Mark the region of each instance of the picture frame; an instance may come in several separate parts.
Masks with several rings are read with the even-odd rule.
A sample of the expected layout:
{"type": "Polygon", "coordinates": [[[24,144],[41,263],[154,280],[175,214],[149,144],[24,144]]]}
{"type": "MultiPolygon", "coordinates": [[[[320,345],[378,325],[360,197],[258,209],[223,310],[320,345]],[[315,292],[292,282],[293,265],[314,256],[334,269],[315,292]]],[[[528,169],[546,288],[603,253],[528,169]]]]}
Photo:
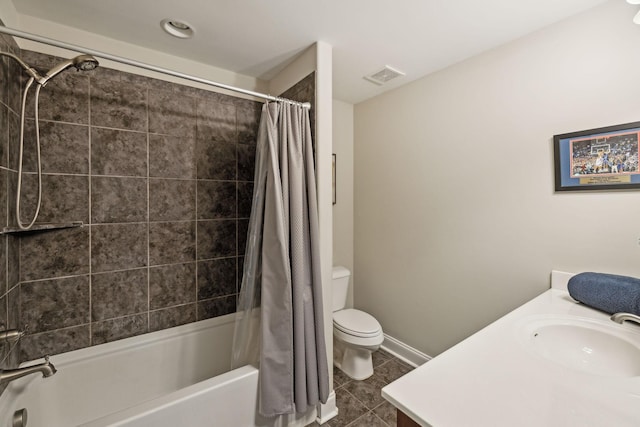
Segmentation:
{"type": "Polygon", "coordinates": [[[332,204],[335,205],[336,203],[336,155],[334,152],[332,155],[332,204]]]}
{"type": "Polygon", "coordinates": [[[640,121],[623,124],[556,135],[554,137],[555,191],[587,191],[640,189],[640,172],[638,168],[638,162],[640,131],[640,121]]]}

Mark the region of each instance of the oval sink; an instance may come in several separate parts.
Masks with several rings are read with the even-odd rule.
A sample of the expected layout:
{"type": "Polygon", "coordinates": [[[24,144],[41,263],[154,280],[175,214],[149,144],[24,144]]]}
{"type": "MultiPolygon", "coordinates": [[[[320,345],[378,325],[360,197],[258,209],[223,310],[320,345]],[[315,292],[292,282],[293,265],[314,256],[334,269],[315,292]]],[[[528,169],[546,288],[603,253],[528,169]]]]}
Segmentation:
{"type": "Polygon", "coordinates": [[[597,321],[556,318],[535,320],[526,323],[526,345],[536,353],[543,357],[566,367],[594,374],[609,376],[631,377],[640,375],[640,335],[623,329],[614,324],[610,326],[597,321]]]}

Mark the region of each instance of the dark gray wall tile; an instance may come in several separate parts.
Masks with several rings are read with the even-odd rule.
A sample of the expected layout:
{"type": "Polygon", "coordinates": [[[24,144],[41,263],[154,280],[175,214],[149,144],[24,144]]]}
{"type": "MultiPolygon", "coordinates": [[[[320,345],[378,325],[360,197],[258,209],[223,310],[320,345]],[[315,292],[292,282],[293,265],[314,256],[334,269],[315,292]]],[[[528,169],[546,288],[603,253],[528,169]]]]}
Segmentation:
{"type": "Polygon", "coordinates": [[[203,300],[237,293],[236,284],[237,258],[224,258],[214,260],[198,261],[198,272],[197,276],[198,294],[198,300],[203,300]]]}
{"type": "MultiPolygon", "coordinates": [[[[4,330],[8,329],[7,326],[8,322],[7,317],[8,319],[7,302],[7,294],[3,293],[0,297],[0,330],[4,330]]],[[[4,357],[3,347],[2,343],[0,346],[0,357],[4,357]]]]}
{"type": "MultiPolygon", "coordinates": [[[[8,103],[9,83],[10,79],[9,70],[9,63],[10,59],[3,56],[0,60],[0,103],[7,105],[8,103]]],[[[0,40],[0,49],[4,52],[8,52],[9,48],[3,36],[0,40]]]]}
{"type": "MultiPolygon", "coordinates": [[[[20,238],[13,236],[7,236],[7,257],[8,261],[7,268],[7,285],[9,289],[15,286],[19,283],[20,279],[20,238]]],[[[88,248],[88,242],[87,245],[88,248]]]]}
{"type": "MultiPolygon", "coordinates": [[[[0,330],[4,331],[9,329],[7,326],[7,294],[0,296],[0,330]]],[[[8,367],[6,363],[6,358],[12,348],[12,343],[6,342],[7,341],[0,343],[0,361],[3,361],[0,365],[0,369],[4,369],[8,367]]],[[[0,386],[0,395],[4,389],[0,386]]]]}
{"type": "Polygon", "coordinates": [[[256,103],[255,105],[246,107],[237,107],[237,114],[238,142],[242,144],[256,144],[261,112],[261,103],[256,103]]]}
{"type": "MultiPolygon", "coordinates": [[[[80,221],[88,223],[89,215],[89,180],[88,176],[78,175],[54,175],[42,174],[42,188],[40,212],[37,219],[37,223],[66,222],[80,221]]],[[[21,220],[23,224],[28,224],[32,219],[35,212],[38,194],[38,185],[37,174],[23,174],[21,197],[21,220]]]]}
{"type": "MultiPolygon", "coordinates": [[[[89,77],[85,74],[66,71],[58,75],[48,82],[47,86],[41,90],[39,104],[39,116],[40,120],[48,120],[71,123],[82,124],[88,124],[89,120],[89,77]]],[[[30,95],[27,99],[27,117],[34,118],[34,98],[32,94],[36,91],[31,91],[30,95]]]]}
{"type": "Polygon", "coordinates": [[[237,179],[241,181],[254,181],[255,166],[256,146],[247,144],[238,144],[237,149],[237,179]]]}
{"type": "Polygon", "coordinates": [[[197,307],[197,320],[201,320],[220,316],[232,313],[236,311],[236,295],[221,297],[208,300],[199,301],[197,307]]]}
{"type": "Polygon", "coordinates": [[[131,86],[140,88],[158,91],[171,92],[173,87],[178,86],[178,84],[171,82],[156,79],[149,77],[125,72],[121,72],[121,81],[131,86]]]}
{"type": "Polygon", "coordinates": [[[149,224],[149,255],[150,265],[158,265],[194,261],[196,252],[196,226],[194,221],[188,221],[184,222],[158,222],[149,224]]]}
{"type": "Polygon", "coordinates": [[[177,84],[170,82],[155,79],[148,77],[108,68],[101,66],[90,74],[92,80],[109,81],[132,87],[141,90],[146,90],[150,89],[171,91],[171,88],[177,84]]]}
{"type": "Polygon", "coordinates": [[[79,326],[51,331],[32,335],[28,335],[22,338],[20,344],[20,361],[28,361],[38,359],[48,355],[58,354],[90,346],[90,339],[89,324],[79,326]]]}
{"type": "Polygon", "coordinates": [[[253,182],[237,182],[237,218],[249,218],[251,213],[252,206],[253,188],[253,182]]]}
{"type": "Polygon", "coordinates": [[[196,263],[189,263],[185,264],[175,264],[149,268],[149,307],[151,310],[188,303],[196,301],[196,263]]]}
{"type": "Polygon", "coordinates": [[[10,111],[8,119],[9,136],[8,147],[8,167],[12,169],[17,171],[18,167],[19,139],[20,131],[19,116],[15,113],[10,111]]]}
{"type": "Polygon", "coordinates": [[[249,220],[244,220],[240,219],[242,220],[238,220],[237,250],[238,255],[245,255],[248,234],[249,224],[249,220]]]}
{"type": "Polygon", "coordinates": [[[235,180],[237,175],[237,157],[236,148],[237,144],[225,142],[214,142],[199,138],[196,142],[197,170],[197,178],[202,179],[227,180],[235,180]]]}
{"type": "Polygon", "coordinates": [[[28,50],[22,50],[20,55],[23,60],[28,64],[37,69],[43,72],[46,72],[54,66],[62,62],[64,59],[61,57],[50,55],[39,52],[28,50]]]}
{"type": "Polygon", "coordinates": [[[120,83],[122,80],[122,76],[127,73],[122,71],[109,68],[107,68],[101,65],[97,68],[93,70],[89,75],[91,84],[93,86],[96,80],[104,82],[111,81],[120,83]]]}
{"type": "Polygon", "coordinates": [[[263,102],[245,98],[242,98],[234,96],[230,96],[232,102],[237,108],[242,109],[251,109],[255,108],[260,113],[264,104],[263,102]]]}
{"type": "MultiPolygon", "coordinates": [[[[19,112],[21,104],[21,84],[27,80],[23,72],[23,69],[14,61],[9,61],[9,79],[8,107],[15,112],[19,112]]],[[[19,49],[14,49],[14,53],[19,53],[19,49]]]]}
{"type": "Polygon", "coordinates": [[[196,303],[184,305],[149,312],[149,332],[173,327],[189,323],[196,321],[196,303]]]}
{"type": "Polygon", "coordinates": [[[198,221],[197,228],[197,254],[199,260],[223,257],[236,256],[236,221],[232,220],[208,220],[206,221],[198,221]]]}
{"type": "Polygon", "coordinates": [[[138,335],[148,332],[148,316],[147,313],[136,315],[113,319],[92,323],[92,345],[96,345],[138,335]]]}
{"type": "MultiPolygon", "coordinates": [[[[4,167],[8,167],[9,135],[9,111],[7,106],[3,104],[0,104],[0,166],[4,167]]],[[[0,91],[2,91],[2,80],[3,76],[0,74],[0,91]]],[[[2,69],[1,65],[0,69],[2,69]]]]}
{"type": "Polygon", "coordinates": [[[12,193],[8,193],[9,189],[9,174],[13,174],[15,172],[11,172],[5,169],[0,169],[0,228],[8,226],[8,197],[15,195],[12,193]]]}
{"type": "Polygon", "coordinates": [[[20,237],[20,258],[21,280],[25,281],[89,273],[89,230],[86,226],[81,228],[66,229],[51,231],[20,237]]]}
{"type": "Polygon", "coordinates": [[[148,276],[147,269],[136,269],[132,270],[95,274],[91,276],[91,301],[92,321],[96,321],[119,317],[148,311],[148,276]]]}
{"type": "Polygon", "coordinates": [[[150,179],[149,184],[149,221],[162,221],[193,220],[195,217],[195,209],[196,197],[195,180],[150,179]]]}
{"type": "Polygon", "coordinates": [[[200,103],[202,101],[206,103],[219,104],[226,104],[234,106],[238,98],[234,96],[209,90],[197,88],[193,88],[195,91],[194,95],[200,103]]]}
{"type": "MultiPolygon", "coordinates": [[[[41,168],[43,173],[89,174],[89,127],[85,125],[77,125],[66,123],[40,121],[41,168]]],[[[34,145],[36,140],[34,120],[29,119],[26,123],[25,129],[28,131],[25,136],[23,171],[33,172],[37,171],[37,153],[34,145]]],[[[13,155],[17,158],[18,153],[13,155]]]]}
{"type": "Polygon", "coordinates": [[[231,104],[225,104],[206,99],[199,98],[197,104],[197,137],[208,141],[227,142],[237,143],[236,111],[236,107],[231,104]]]}
{"type": "Polygon", "coordinates": [[[236,218],[236,186],[235,182],[219,181],[199,180],[197,184],[197,203],[198,219],[211,219],[236,218]]]}
{"type": "Polygon", "coordinates": [[[142,222],[147,220],[147,180],[144,178],[128,178],[94,177],[92,181],[91,200],[92,198],[92,223],[142,222]]]}
{"type": "Polygon", "coordinates": [[[11,289],[7,295],[7,322],[8,328],[13,329],[20,329],[24,326],[21,321],[20,316],[21,318],[20,295],[20,286],[18,285],[11,289]]]}
{"type": "Polygon", "coordinates": [[[83,324],[89,322],[89,276],[76,276],[74,277],[32,282],[23,282],[20,286],[20,302],[22,316],[21,320],[31,333],[35,333],[83,324]]]}
{"type": "Polygon", "coordinates": [[[125,82],[108,81],[104,81],[93,79],[92,83],[90,105],[91,103],[91,124],[97,126],[147,132],[147,90],[136,87],[125,82]]]}
{"type": "MultiPolygon", "coordinates": [[[[8,244],[7,242],[8,236],[2,234],[0,237],[0,291],[0,296],[3,296],[10,289],[7,284],[7,273],[6,275],[7,267],[6,269],[7,261],[7,248],[8,244]]],[[[0,320],[2,317],[0,315],[0,320]]]]}
{"type": "Polygon", "coordinates": [[[147,135],[144,133],[118,130],[112,129],[92,128],[91,135],[91,166],[93,175],[129,176],[146,177],[147,173],[147,135]]]}
{"type": "Polygon", "coordinates": [[[149,93],[149,132],[163,134],[181,136],[191,138],[195,137],[196,133],[196,119],[195,115],[196,107],[196,99],[188,96],[176,96],[175,93],[151,90],[149,93]]]}
{"type": "Polygon", "coordinates": [[[195,138],[186,138],[174,136],[159,135],[149,134],[149,177],[155,177],[168,178],[195,179],[196,175],[195,138]]]}
{"type": "Polygon", "coordinates": [[[237,275],[236,288],[239,293],[242,288],[242,282],[244,271],[244,263],[245,257],[240,255],[237,259],[238,266],[237,269],[237,275]]]}
{"type": "Polygon", "coordinates": [[[130,269],[147,266],[147,224],[142,224],[119,224],[95,225],[91,227],[91,244],[92,256],[91,263],[93,272],[100,272],[130,269]]]}

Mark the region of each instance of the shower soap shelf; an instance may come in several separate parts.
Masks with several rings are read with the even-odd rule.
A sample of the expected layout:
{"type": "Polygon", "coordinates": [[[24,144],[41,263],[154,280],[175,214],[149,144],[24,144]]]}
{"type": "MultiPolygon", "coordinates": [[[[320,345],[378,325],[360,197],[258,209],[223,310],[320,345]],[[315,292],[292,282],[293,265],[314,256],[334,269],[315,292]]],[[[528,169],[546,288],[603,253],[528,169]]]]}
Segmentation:
{"type": "Polygon", "coordinates": [[[49,223],[35,224],[30,228],[25,230],[17,227],[5,227],[0,231],[0,235],[5,234],[22,234],[55,230],[62,229],[71,228],[75,228],[80,227],[84,225],[82,221],[73,221],[75,222],[59,223],[49,223]]]}

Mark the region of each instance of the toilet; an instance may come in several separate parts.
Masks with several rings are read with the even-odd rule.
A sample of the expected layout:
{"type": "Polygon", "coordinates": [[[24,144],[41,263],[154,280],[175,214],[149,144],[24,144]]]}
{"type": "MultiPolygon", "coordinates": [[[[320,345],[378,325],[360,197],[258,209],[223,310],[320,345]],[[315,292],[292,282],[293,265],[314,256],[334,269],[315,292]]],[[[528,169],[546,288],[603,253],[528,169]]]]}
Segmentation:
{"type": "Polygon", "coordinates": [[[349,377],[356,380],[364,380],[373,374],[372,352],[376,351],[382,343],[384,338],[381,326],[375,318],[366,312],[346,307],[350,276],[350,272],[347,268],[340,266],[334,266],[332,275],[333,295],[333,325],[334,347],[334,364],[349,377]]]}

